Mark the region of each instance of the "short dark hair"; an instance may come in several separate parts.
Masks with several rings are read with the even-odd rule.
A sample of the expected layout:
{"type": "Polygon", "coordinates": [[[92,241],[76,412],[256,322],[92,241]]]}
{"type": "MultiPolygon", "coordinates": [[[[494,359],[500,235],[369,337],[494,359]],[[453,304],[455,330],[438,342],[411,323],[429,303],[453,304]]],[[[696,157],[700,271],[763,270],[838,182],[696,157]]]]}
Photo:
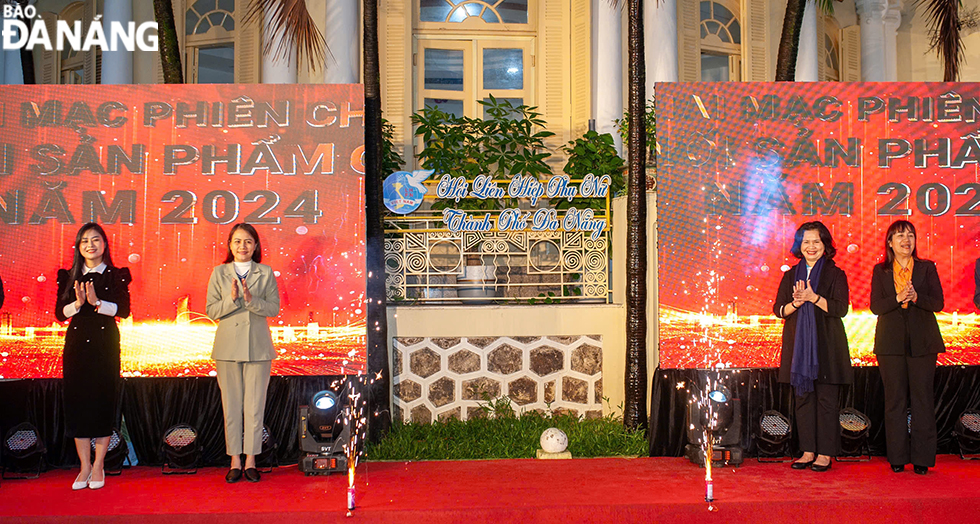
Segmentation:
{"type": "MultiPolygon", "coordinates": [[[[917,238],[916,230],[913,224],[907,220],[897,220],[891,224],[886,232],[885,241],[884,262],[886,271],[891,271],[892,265],[895,259],[895,255],[893,250],[890,245],[890,241],[895,234],[899,232],[911,232],[912,235],[917,238]]],[[[916,246],[912,251],[912,259],[917,261],[920,260],[917,253],[917,241],[916,246]]]]}
{"type": "Polygon", "coordinates": [[[812,221],[801,224],[795,233],[794,242],[791,248],[791,252],[797,259],[804,259],[801,249],[803,238],[806,231],[817,231],[821,241],[824,244],[825,250],[823,257],[829,260],[833,259],[837,252],[835,244],[829,229],[820,221],[812,221]]]}
{"type": "Polygon", "coordinates": [[[245,223],[238,223],[233,226],[229,233],[227,241],[227,253],[224,263],[229,263],[234,261],[235,257],[231,250],[231,244],[234,233],[239,230],[244,231],[252,237],[255,242],[255,249],[253,252],[251,259],[257,263],[261,263],[261,244],[258,233],[252,225],[245,223]]]}

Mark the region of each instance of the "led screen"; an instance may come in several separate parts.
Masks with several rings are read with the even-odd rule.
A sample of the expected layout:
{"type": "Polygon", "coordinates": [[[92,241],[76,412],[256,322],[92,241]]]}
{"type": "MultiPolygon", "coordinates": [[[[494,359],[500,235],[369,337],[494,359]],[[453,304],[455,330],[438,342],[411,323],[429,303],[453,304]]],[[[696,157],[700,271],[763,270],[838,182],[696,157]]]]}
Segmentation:
{"type": "Polygon", "coordinates": [[[874,365],[873,344],[876,317],[869,311],[871,269],[884,255],[884,232],[896,219],[908,219],[918,228],[918,256],[935,261],[945,294],[945,309],[937,315],[948,350],[938,358],[943,365],[980,364],[980,323],[974,303],[974,264],[980,253],[980,102],[980,84],[898,83],[718,83],[657,85],[660,366],[667,368],[740,367],[774,367],[779,361],[782,321],[773,315],[773,302],[782,273],[798,261],[790,253],[795,230],[803,221],[820,220],[830,228],[838,250],[835,262],[848,274],[851,310],[844,319],[854,364],[874,365]]]}
{"type": "Polygon", "coordinates": [[[207,283],[213,267],[225,260],[227,235],[233,223],[250,222],[259,232],[264,262],[276,271],[281,301],[281,315],[269,320],[278,356],[273,365],[274,374],[341,374],[362,372],[365,364],[363,133],[363,93],[360,85],[136,85],[130,86],[2,86],[0,103],[0,267],[6,299],[0,313],[0,378],[60,377],[65,325],[54,320],[57,269],[70,266],[76,232],[87,221],[103,223],[115,265],[131,269],[132,317],[120,321],[123,376],[201,376],[215,373],[210,354],[216,324],[204,315],[207,283]]]}

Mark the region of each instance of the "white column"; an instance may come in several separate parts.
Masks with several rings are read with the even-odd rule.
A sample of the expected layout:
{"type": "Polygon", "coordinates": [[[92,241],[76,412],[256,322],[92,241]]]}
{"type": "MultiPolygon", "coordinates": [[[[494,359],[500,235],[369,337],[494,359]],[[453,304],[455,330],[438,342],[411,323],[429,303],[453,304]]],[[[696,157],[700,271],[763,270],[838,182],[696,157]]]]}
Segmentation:
{"type": "MultiPolygon", "coordinates": [[[[278,35],[269,30],[263,30],[262,35],[262,47],[261,82],[267,84],[291,84],[297,82],[297,55],[295,46],[289,43],[289,49],[284,57],[281,53],[279,46],[280,40],[278,35]],[[270,40],[274,40],[268,53],[264,52],[265,47],[270,40]]],[[[265,23],[264,28],[272,28],[272,12],[267,10],[264,14],[265,23]]]]}
{"type": "Polygon", "coordinates": [[[596,0],[593,4],[596,10],[596,31],[594,59],[595,86],[596,130],[600,134],[609,133],[613,136],[617,150],[622,154],[622,140],[619,134],[614,120],[622,118],[624,110],[623,99],[623,71],[622,21],[620,8],[605,0],[596,0]]]}
{"type": "Polygon", "coordinates": [[[821,47],[822,36],[817,34],[817,8],[815,0],[807,0],[805,4],[805,11],[800,34],[795,77],[795,81],[819,81],[819,62],[821,55],[821,47]]]}
{"type": "MultiPolygon", "coordinates": [[[[0,85],[6,84],[5,79],[5,66],[7,51],[0,49],[0,85]]],[[[1,9],[4,2],[0,1],[0,7],[1,9]]],[[[0,22],[2,22],[2,18],[0,18],[0,22]]]]}
{"type": "MultiPolygon", "coordinates": [[[[133,51],[127,50],[120,45],[115,51],[104,49],[102,55],[101,84],[133,84],[133,51]]],[[[132,0],[104,0],[104,5],[102,22],[108,39],[111,38],[111,28],[113,22],[117,22],[125,28],[130,22],[134,22],[132,0]]]]}
{"type": "Polygon", "coordinates": [[[647,99],[653,96],[655,82],[678,82],[677,13],[676,0],[643,0],[645,61],[646,67],[646,89],[647,99]]]}
{"type": "Polygon", "coordinates": [[[902,2],[898,0],[855,0],[861,28],[861,57],[862,79],[867,82],[878,81],[895,81],[897,77],[897,29],[901,21],[901,14],[902,2]]]}
{"type": "Polygon", "coordinates": [[[901,22],[901,10],[903,7],[901,0],[890,0],[888,8],[883,15],[884,27],[885,55],[885,67],[886,81],[897,82],[897,32],[901,22]]]}
{"type": "MultiPolygon", "coordinates": [[[[24,81],[20,49],[12,49],[8,50],[0,50],[0,84],[23,84],[24,81]]],[[[11,41],[16,42],[27,35],[21,35],[19,30],[14,29],[15,34],[11,36],[11,41]]],[[[8,3],[0,0],[0,7],[8,3]]]]}
{"type": "Polygon", "coordinates": [[[360,51],[359,30],[361,23],[358,0],[326,0],[325,36],[327,47],[326,51],[324,83],[331,84],[342,84],[357,83],[360,78],[360,51]]]}

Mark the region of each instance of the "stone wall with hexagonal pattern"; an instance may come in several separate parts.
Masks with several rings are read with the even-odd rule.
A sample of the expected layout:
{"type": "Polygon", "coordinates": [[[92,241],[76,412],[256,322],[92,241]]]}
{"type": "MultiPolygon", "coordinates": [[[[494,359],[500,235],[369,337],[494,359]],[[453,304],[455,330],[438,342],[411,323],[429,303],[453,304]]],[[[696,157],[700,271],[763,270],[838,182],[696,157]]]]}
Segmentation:
{"type": "Polygon", "coordinates": [[[393,358],[394,418],[406,421],[427,423],[437,419],[452,417],[464,420],[483,415],[484,393],[492,398],[508,397],[517,411],[543,410],[565,411],[586,417],[597,417],[602,415],[602,337],[595,335],[570,336],[393,338],[393,358]]]}

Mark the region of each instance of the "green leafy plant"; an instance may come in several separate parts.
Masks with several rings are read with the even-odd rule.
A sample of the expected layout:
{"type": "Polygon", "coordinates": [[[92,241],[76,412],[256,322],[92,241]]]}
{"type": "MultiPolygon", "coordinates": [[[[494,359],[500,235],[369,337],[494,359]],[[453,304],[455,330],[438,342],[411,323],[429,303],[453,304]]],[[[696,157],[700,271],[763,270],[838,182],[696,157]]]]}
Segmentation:
{"type": "Polygon", "coordinates": [[[395,129],[393,124],[383,118],[382,121],[382,177],[386,177],[393,172],[401,170],[401,166],[405,164],[404,160],[397,151],[393,142],[395,129]]]}
{"type": "MultiPolygon", "coordinates": [[[[535,107],[524,105],[515,106],[508,100],[498,100],[491,95],[488,100],[478,102],[483,106],[485,118],[474,118],[447,113],[436,107],[428,106],[412,115],[416,136],[422,139],[422,149],[417,155],[422,168],[435,170],[433,178],[437,180],[445,174],[455,177],[463,177],[471,183],[477,176],[484,175],[504,184],[497,185],[506,191],[506,182],[517,173],[537,177],[552,172],[545,160],[551,155],[544,143],[544,139],[555,134],[542,129],[547,125],[535,107]]],[[[505,199],[464,198],[460,202],[442,201],[432,207],[436,209],[449,206],[474,210],[500,209],[505,199]]]]}
{"type": "Polygon", "coordinates": [[[643,456],[649,453],[648,443],[642,431],[636,431],[625,428],[621,416],[614,412],[601,417],[583,418],[562,410],[530,411],[517,415],[513,413],[509,400],[493,399],[481,406],[488,415],[463,421],[454,418],[423,424],[394,422],[391,432],[378,444],[367,443],[366,454],[367,460],[467,460],[534,457],[539,446],[540,435],[546,428],[555,427],[565,432],[569,440],[568,450],[576,457],[631,456],[643,456]]]}
{"type": "MultiPolygon", "coordinates": [[[[568,155],[568,160],[563,170],[572,179],[580,180],[589,174],[599,177],[606,175],[610,175],[611,181],[608,189],[611,197],[621,193],[625,188],[625,178],[623,174],[625,163],[616,150],[613,137],[608,133],[600,134],[595,131],[589,130],[581,137],[570,142],[561,149],[568,155]]],[[[596,210],[605,210],[605,199],[599,198],[584,198],[578,197],[571,200],[563,199],[556,204],[556,209],[566,209],[573,206],[579,209],[590,207],[596,210]]]]}
{"type": "MultiPolygon", "coordinates": [[[[647,163],[654,166],[656,162],[656,102],[654,97],[647,101],[644,119],[644,123],[646,130],[648,153],[647,163]]],[[[615,120],[620,135],[624,143],[627,142],[629,133],[630,117],[628,113],[624,113],[623,118],[615,120]]]]}

